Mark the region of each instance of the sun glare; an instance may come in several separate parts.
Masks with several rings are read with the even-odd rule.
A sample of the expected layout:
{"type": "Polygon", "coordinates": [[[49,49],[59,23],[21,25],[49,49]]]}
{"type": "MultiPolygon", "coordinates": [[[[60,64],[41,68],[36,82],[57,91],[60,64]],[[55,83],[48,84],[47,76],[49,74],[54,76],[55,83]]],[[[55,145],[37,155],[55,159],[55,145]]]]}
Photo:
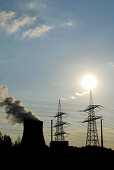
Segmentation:
{"type": "Polygon", "coordinates": [[[97,81],[96,83],[96,78],[92,75],[87,75],[84,77],[83,78],[81,82],[82,87],[85,89],[90,90],[95,88],[97,81]]]}

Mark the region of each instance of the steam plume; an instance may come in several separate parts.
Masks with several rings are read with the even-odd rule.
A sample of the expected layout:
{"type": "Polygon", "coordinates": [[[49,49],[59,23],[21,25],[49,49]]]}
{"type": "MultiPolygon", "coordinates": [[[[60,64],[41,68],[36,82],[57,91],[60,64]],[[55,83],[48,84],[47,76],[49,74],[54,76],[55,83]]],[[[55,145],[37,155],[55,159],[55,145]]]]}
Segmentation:
{"type": "MultiPolygon", "coordinates": [[[[14,124],[18,123],[21,124],[28,120],[39,120],[38,116],[35,115],[34,112],[31,111],[26,108],[22,103],[22,101],[16,101],[14,97],[12,96],[8,96],[10,97],[5,97],[1,99],[0,103],[0,107],[4,107],[5,109],[5,113],[7,114],[6,118],[11,122],[14,124]]],[[[0,94],[2,94],[2,90],[0,88],[0,94]]],[[[3,87],[2,89],[4,89],[3,87]]]]}

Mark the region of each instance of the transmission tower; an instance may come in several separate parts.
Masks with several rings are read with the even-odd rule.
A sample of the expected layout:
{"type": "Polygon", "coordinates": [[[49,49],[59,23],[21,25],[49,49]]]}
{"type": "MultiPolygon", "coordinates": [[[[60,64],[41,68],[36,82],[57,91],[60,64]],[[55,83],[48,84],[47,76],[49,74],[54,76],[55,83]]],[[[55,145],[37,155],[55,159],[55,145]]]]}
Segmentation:
{"type": "Polygon", "coordinates": [[[101,116],[101,146],[103,149],[103,131],[102,124],[102,120],[103,120],[101,116]]]}
{"type": "Polygon", "coordinates": [[[63,128],[64,125],[68,123],[62,121],[63,115],[64,115],[68,114],[66,113],[61,112],[61,107],[60,98],[59,100],[58,109],[58,113],[53,117],[57,118],[57,121],[55,125],[53,126],[56,128],[55,137],[55,141],[65,141],[65,137],[64,136],[66,133],[63,128]]]}
{"type": "Polygon", "coordinates": [[[90,97],[89,106],[83,111],[89,114],[88,115],[87,119],[84,120],[83,123],[88,122],[87,130],[86,145],[86,146],[89,145],[99,146],[99,142],[97,128],[96,121],[97,119],[101,119],[101,116],[95,116],[95,109],[101,109],[102,106],[98,105],[95,105],[93,104],[92,93],[90,89],[90,97]]]}

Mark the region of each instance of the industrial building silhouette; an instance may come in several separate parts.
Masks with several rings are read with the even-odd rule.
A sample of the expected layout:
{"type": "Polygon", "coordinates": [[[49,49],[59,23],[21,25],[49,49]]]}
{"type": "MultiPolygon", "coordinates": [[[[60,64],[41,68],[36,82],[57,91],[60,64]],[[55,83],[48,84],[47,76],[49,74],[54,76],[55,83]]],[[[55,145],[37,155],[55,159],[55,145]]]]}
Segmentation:
{"type": "Polygon", "coordinates": [[[38,150],[42,150],[45,146],[45,142],[43,132],[43,122],[39,120],[31,119],[32,120],[28,120],[24,122],[24,127],[22,139],[21,144],[23,148],[23,149],[35,151],[36,149],[38,150]]]}

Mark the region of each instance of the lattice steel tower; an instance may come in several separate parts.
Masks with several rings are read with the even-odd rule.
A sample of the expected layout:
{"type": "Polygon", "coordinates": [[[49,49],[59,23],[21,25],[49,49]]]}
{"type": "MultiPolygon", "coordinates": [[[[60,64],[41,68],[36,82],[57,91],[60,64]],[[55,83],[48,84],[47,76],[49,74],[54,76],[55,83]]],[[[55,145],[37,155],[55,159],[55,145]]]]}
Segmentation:
{"type": "Polygon", "coordinates": [[[55,141],[64,141],[65,139],[64,135],[66,134],[66,133],[63,128],[63,124],[64,125],[68,123],[62,121],[63,115],[64,115],[68,114],[66,113],[61,112],[61,107],[60,98],[59,100],[58,109],[58,113],[53,117],[57,118],[57,120],[56,124],[53,126],[56,127],[55,137],[55,141]]]}
{"type": "Polygon", "coordinates": [[[99,109],[103,106],[97,105],[95,105],[93,104],[92,93],[90,89],[90,97],[89,106],[83,111],[89,114],[88,115],[87,119],[84,120],[83,123],[88,122],[87,130],[86,145],[86,146],[89,145],[99,146],[99,142],[97,129],[96,120],[101,118],[101,116],[95,116],[95,109],[99,108],[97,109],[99,109]]]}

